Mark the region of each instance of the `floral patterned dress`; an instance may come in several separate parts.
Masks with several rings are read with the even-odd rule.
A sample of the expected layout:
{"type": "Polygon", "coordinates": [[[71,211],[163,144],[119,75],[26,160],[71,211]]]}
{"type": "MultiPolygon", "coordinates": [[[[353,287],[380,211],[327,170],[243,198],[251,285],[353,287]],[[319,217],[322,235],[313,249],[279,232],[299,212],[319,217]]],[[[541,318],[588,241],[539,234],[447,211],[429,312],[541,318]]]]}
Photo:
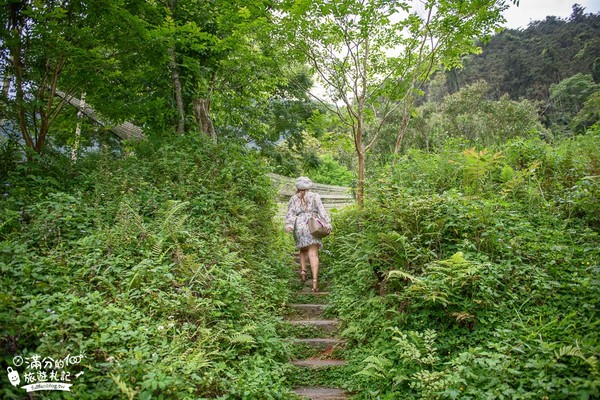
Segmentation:
{"type": "Polygon", "coordinates": [[[318,194],[308,191],[305,196],[306,204],[301,201],[297,193],[289,199],[288,210],[286,216],[286,227],[292,227],[294,232],[296,247],[300,249],[308,246],[312,244],[318,244],[322,249],[322,243],[321,239],[313,237],[309,230],[308,221],[313,212],[318,215],[320,219],[326,222],[327,226],[331,226],[330,218],[326,211],[318,194]]]}

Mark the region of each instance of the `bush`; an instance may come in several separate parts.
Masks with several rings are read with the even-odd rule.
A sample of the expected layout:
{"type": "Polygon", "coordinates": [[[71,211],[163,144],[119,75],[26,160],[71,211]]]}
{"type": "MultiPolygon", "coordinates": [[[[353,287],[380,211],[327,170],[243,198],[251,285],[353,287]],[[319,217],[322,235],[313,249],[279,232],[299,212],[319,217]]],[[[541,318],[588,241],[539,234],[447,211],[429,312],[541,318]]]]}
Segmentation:
{"type": "Polygon", "coordinates": [[[328,276],[334,281],[331,300],[344,322],[343,336],[352,344],[346,354],[355,373],[352,383],[360,398],[446,399],[451,398],[508,398],[513,399],[566,398],[593,398],[600,395],[600,376],[597,361],[600,351],[596,330],[600,288],[596,278],[600,256],[595,204],[597,159],[592,149],[598,148],[598,136],[588,135],[551,146],[536,139],[516,139],[505,146],[488,150],[448,147],[437,155],[412,151],[371,181],[364,209],[346,209],[337,216],[324,263],[330,266],[328,276]],[[574,194],[587,194],[575,201],[574,194]]]}
{"type": "MultiPolygon", "coordinates": [[[[283,382],[288,350],[275,332],[278,309],[287,300],[288,255],[271,222],[275,212],[274,194],[263,167],[251,154],[233,144],[209,147],[198,138],[184,137],[165,143],[142,143],[131,148],[124,158],[105,153],[89,155],[73,167],[61,169],[49,166],[24,176],[17,170],[8,175],[10,193],[2,213],[3,227],[0,245],[0,267],[2,274],[1,350],[3,368],[13,366],[13,357],[47,357],[84,356],[80,364],[72,367],[71,373],[83,372],[65,398],[98,399],[124,397],[169,399],[230,397],[281,398],[288,392],[283,382]]],[[[23,391],[5,386],[1,390],[3,398],[21,398],[23,391]]]]}

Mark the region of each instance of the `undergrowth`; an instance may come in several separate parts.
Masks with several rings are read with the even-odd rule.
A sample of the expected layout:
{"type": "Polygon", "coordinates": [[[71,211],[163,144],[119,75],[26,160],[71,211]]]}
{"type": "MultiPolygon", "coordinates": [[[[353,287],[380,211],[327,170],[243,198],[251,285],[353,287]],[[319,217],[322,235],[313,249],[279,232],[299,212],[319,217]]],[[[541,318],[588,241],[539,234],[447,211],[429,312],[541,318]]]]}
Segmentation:
{"type": "Polygon", "coordinates": [[[542,141],[517,139],[495,149],[466,149],[455,143],[436,155],[414,151],[397,160],[395,165],[380,172],[378,181],[371,181],[365,207],[343,210],[334,221],[334,233],[328,240],[323,264],[329,266],[327,277],[333,281],[331,302],[344,322],[341,335],[350,342],[346,355],[355,374],[346,383],[364,399],[588,399],[600,397],[599,338],[600,274],[600,241],[598,236],[600,209],[600,160],[596,149],[600,146],[600,135],[594,133],[550,146],[542,141]]]}
{"type": "MultiPolygon", "coordinates": [[[[111,399],[289,398],[285,378],[288,349],[277,333],[281,304],[286,303],[290,270],[287,249],[271,223],[275,210],[273,189],[260,162],[248,152],[234,145],[211,146],[192,136],[160,143],[144,142],[130,148],[122,155],[105,151],[87,156],[73,165],[58,154],[32,163],[17,163],[4,174],[0,229],[1,309],[0,313],[2,368],[13,367],[14,357],[32,360],[35,355],[57,359],[70,355],[84,355],[82,362],[71,366],[71,392],[37,392],[42,398],[111,399]]],[[[0,391],[2,399],[20,399],[25,391],[5,384],[0,391]]],[[[25,382],[25,366],[21,368],[21,387],[25,382]]]]}

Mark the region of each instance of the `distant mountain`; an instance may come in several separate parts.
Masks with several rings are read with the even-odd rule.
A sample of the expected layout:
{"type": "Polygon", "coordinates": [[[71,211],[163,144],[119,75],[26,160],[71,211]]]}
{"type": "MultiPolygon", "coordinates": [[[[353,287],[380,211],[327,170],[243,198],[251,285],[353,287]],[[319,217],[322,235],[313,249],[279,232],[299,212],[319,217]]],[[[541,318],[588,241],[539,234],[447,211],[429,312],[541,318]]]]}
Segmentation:
{"type": "Polygon", "coordinates": [[[448,91],[452,93],[469,84],[481,79],[487,80],[497,96],[507,94],[513,99],[547,100],[550,85],[579,73],[592,74],[596,83],[600,83],[600,14],[586,14],[584,8],[575,3],[571,16],[567,19],[548,17],[543,21],[532,22],[527,29],[519,30],[508,29],[493,37],[490,42],[483,46],[483,53],[465,59],[464,68],[447,72],[446,81],[448,91]]]}

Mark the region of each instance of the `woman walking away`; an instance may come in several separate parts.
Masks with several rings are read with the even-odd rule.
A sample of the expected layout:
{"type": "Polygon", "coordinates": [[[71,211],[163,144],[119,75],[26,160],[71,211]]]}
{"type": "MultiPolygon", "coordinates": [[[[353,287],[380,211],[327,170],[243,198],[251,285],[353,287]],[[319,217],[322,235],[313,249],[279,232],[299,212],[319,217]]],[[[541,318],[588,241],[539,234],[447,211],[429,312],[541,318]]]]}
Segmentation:
{"type": "Polygon", "coordinates": [[[318,277],[319,263],[318,252],[322,247],[322,240],[312,236],[309,229],[308,222],[309,218],[313,215],[318,215],[321,220],[325,222],[328,229],[331,230],[331,224],[330,219],[324,208],[319,195],[310,191],[313,182],[307,177],[299,177],[296,182],[297,193],[289,199],[288,210],[286,216],[286,232],[294,232],[296,246],[300,251],[300,256],[301,276],[303,281],[306,281],[306,258],[309,260],[312,273],[312,292],[318,292],[318,277]]]}

